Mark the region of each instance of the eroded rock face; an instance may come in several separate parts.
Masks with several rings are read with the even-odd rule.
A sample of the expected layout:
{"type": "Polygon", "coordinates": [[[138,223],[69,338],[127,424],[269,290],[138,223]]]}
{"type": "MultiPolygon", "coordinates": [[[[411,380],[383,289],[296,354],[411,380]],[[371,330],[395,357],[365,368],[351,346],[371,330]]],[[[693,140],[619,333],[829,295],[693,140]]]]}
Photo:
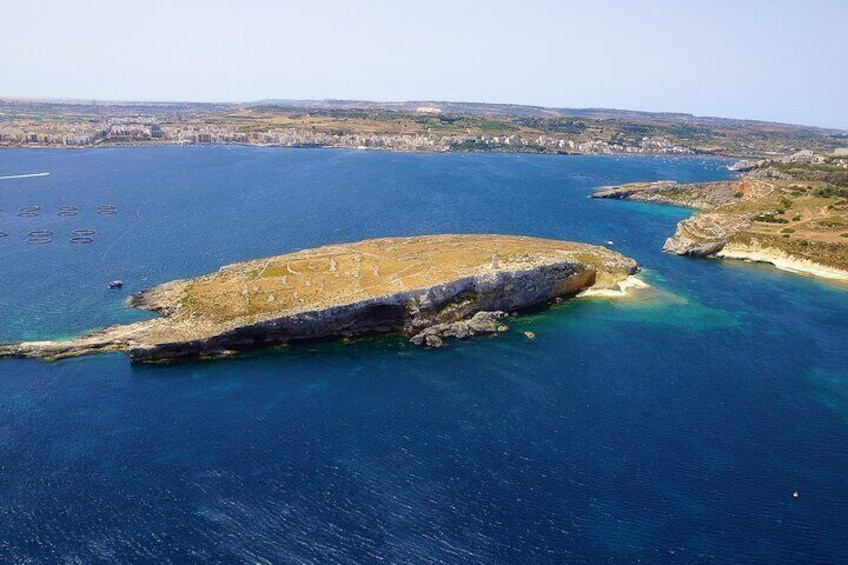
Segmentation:
{"type": "Polygon", "coordinates": [[[126,351],[133,362],[226,356],[242,350],[300,340],[402,331],[431,346],[439,346],[441,338],[489,331],[497,311],[513,311],[593,287],[610,288],[638,270],[636,262],[604,248],[575,243],[518,236],[478,235],[440,235],[403,238],[390,238],[330,246],[226,266],[216,272],[194,279],[169,282],[133,296],[128,302],[133,307],[155,311],[163,317],[125,326],[112,327],[71,340],[0,345],[0,357],[18,356],[54,359],[100,351],[126,351]]]}
{"type": "Polygon", "coordinates": [[[731,237],[750,225],[749,216],[723,213],[700,213],[679,222],[677,226],[675,234],[667,239],[663,247],[664,251],[675,254],[702,257],[712,256],[718,252],[727,244],[731,237]]]}

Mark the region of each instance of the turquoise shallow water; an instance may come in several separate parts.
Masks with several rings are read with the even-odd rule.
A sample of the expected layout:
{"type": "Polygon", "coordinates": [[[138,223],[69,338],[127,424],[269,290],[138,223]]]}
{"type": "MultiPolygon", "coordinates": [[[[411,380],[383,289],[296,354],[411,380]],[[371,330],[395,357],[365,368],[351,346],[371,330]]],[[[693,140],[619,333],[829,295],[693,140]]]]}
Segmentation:
{"type": "Polygon", "coordinates": [[[57,362],[0,360],[0,562],[423,562],[427,563],[608,562],[848,563],[848,326],[848,295],[844,288],[754,265],[676,258],[658,251],[686,210],[586,198],[595,185],[662,178],[688,181],[727,178],[721,160],[497,155],[413,155],[360,152],[213,147],[0,152],[0,176],[49,170],[51,176],[0,181],[0,278],[0,341],[61,336],[145,316],[122,308],[126,294],[170,279],[201,274],[227,262],[364,237],[445,232],[501,232],[606,243],[641,262],[654,289],[641,300],[582,300],[517,320],[508,335],[458,343],[443,351],[421,351],[394,337],[262,351],[224,362],[135,368],[120,354],[57,362]],[[91,245],[70,244],[70,231],[81,227],[98,230],[91,245]],[[27,245],[26,234],[39,228],[54,231],[52,244],[27,245]],[[38,218],[17,217],[18,209],[37,204],[44,210],[38,218]],[[124,293],[108,292],[104,284],[117,277],[128,283],[124,293]],[[58,217],[58,207],[80,206],[79,216],[58,217]],[[101,203],[119,207],[114,217],[95,213],[101,203]],[[519,334],[525,329],[538,334],[532,343],[519,334]]]}

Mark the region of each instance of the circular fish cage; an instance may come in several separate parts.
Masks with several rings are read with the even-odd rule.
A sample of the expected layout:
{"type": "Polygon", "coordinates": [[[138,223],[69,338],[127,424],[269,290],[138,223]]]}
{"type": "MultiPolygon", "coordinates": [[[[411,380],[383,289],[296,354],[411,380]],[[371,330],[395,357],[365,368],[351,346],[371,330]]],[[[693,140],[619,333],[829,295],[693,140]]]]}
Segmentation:
{"type": "Polygon", "coordinates": [[[97,213],[104,215],[110,215],[117,214],[117,206],[109,204],[107,205],[101,205],[97,206],[97,213]]]}
{"type": "Polygon", "coordinates": [[[48,237],[52,236],[55,232],[48,230],[36,230],[28,232],[28,238],[39,238],[48,237]]]}
{"type": "Polygon", "coordinates": [[[52,239],[49,237],[30,237],[25,241],[29,244],[39,245],[44,244],[48,244],[52,242],[52,239]]]}
{"type": "Polygon", "coordinates": [[[82,229],[75,229],[72,231],[72,235],[75,236],[89,236],[93,235],[97,233],[95,229],[80,228],[82,229]]]}
{"type": "Polygon", "coordinates": [[[9,234],[6,232],[0,231],[0,238],[3,238],[8,237],[9,234]]]}
{"type": "Polygon", "coordinates": [[[58,215],[64,217],[75,216],[79,214],[79,207],[75,206],[60,206],[59,209],[58,215]]]}
{"type": "Polygon", "coordinates": [[[75,236],[70,239],[70,242],[74,244],[88,244],[93,242],[95,240],[91,237],[85,236],[75,236]]]}

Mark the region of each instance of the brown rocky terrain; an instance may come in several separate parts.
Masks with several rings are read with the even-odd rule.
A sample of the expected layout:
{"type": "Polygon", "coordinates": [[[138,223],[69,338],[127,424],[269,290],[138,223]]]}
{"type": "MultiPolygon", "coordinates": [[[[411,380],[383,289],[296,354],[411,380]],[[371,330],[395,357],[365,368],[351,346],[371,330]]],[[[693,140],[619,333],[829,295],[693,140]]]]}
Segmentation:
{"type": "Polygon", "coordinates": [[[779,268],[831,278],[848,280],[848,174],[841,161],[819,156],[819,163],[794,163],[761,161],[744,166],[747,172],[737,181],[709,183],[681,184],[670,181],[630,184],[617,187],[602,187],[592,197],[629,199],[691,207],[700,211],[678,223],[676,231],[665,243],[664,251],[680,255],[735,258],[772,263],[779,268]]]}
{"type": "Polygon", "coordinates": [[[172,281],[135,295],[128,302],[132,307],[159,312],[161,318],[108,328],[66,341],[47,341],[0,345],[0,357],[28,357],[53,359],[102,351],[126,351],[134,363],[186,358],[217,357],[260,346],[327,337],[399,332],[413,336],[413,343],[440,346],[444,337],[465,337],[476,333],[499,331],[503,314],[589,289],[615,289],[639,269],[635,262],[605,248],[576,243],[519,236],[485,235],[436,235],[379,239],[323,247],[225,266],[216,272],[192,279],[172,281]]]}
{"type": "Polygon", "coordinates": [[[702,209],[709,209],[732,201],[738,188],[736,182],[720,182],[681,184],[675,181],[653,181],[655,182],[632,183],[621,185],[600,187],[596,192],[592,194],[592,198],[608,199],[623,199],[665,204],[702,209]]]}

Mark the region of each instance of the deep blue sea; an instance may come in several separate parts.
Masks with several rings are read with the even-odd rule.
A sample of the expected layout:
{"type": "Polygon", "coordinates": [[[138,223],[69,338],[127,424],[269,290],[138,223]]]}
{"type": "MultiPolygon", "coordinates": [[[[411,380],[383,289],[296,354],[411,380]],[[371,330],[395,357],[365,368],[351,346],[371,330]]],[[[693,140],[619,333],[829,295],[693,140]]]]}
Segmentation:
{"type": "Polygon", "coordinates": [[[584,299],[513,321],[508,334],[458,342],[443,350],[419,350],[394,337],[293,346],[216,362],[133,368],[121,353],[52,362],[0,360],[0,563],[848,563],[848,288],[747,263],[680,258],[661,253],[661,245],[689,210],[586,198],[597,185],[664,179],[698,181],[730,178],[723,160],[697,158],[428,154],[224,147],[161,147],[82,150],[0,150],[0,176],[49,171],[49,176],[0,181],[0,308],[0,342],[60,337],[148,316],[123,308],[127,294],[176,278],[200,275],[231,262],[331,243],[382,236],[458,232],[516,233],[605,244],[640,261],[652,289],[624,300],[584,299]],[[69,242],[74,229],[96,229],[91,244],[69,242]],[[28,232],[52,230],[51,243],[26,243],[28,232]],[[40,205],[39,217],[19,217],[18,210],[40,205]],[[77,216],[58,216],[60,206],[79,206],[77,216]],[[126,281],[123,292],[105,288],[112,278],[126,281]],[[118,214],[97,214],[98,205],[115,205],[118,214]]]}

